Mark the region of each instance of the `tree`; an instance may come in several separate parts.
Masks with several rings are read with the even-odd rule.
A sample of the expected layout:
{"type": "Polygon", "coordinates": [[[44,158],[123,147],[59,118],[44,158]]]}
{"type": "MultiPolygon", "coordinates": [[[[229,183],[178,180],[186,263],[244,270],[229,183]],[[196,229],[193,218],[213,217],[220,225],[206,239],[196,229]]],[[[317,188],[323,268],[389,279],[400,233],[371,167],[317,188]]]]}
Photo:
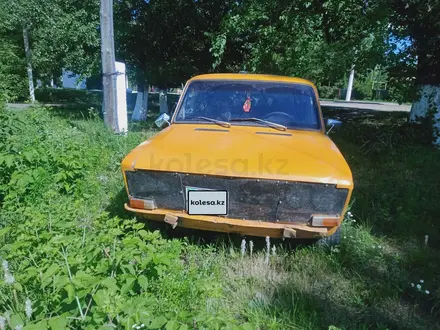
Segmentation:
{"type": "Polygon", "coordinates": [[[145,87],[147,81],[161,90],[161,112],[167,112],[166,105],[166,88],[178,86],[192,76],[199,73],[209,71],[212,67],[213,57],[209,50],[211,46],[207,34],[218,31],[222,18],[231,6],[232,1],[223,1],[209,0],[205,1],[183,0],[152,0],[148,1],[132,0],[118,3],[116,11],[121,17],[116,24],[119,55],[123,57],[125,61],[135,67],[138,84],[138,91],[142,89],[142,79],[145,87]]]}
{"type": "Polygon", "coordinates": [[[12,1],[0,0],[0,28],[7,37],[21,34],[22,50],[13,47],[15,55],[26,59],[26,65],[29,75],[28,82],[31,96],[35,79],[50,80],[64,68],[86,75],[99,70],[99,1],[95,0],[83,2],[68,0],[16,0],[12,1]]]}
{"type": "Polygon", "coordinates": [[[137,88],[137,96],[134,110],[132,116],[132,120],[137,121],[144,121],[147,119],[148,105],[148,90],[149,88],[146,76],[145,57],[144,50],[147,46],[142,37],[147,32],[143,30],[141,17],[147,15],[148,3],[144,1],[134,0],[129,1],[116,2],[114,10],[115,12],[114,18],[116,43],[115,44],[117,57],[121,58],[127,65],[128,75],[132,77],[136,82],[137,88]]]}
{"type": "Polygon", "coordinates": [[[20,101],[28,98],[29,93],[26,81],[26,68],[22,37],[22,33],[13,33],[0,29],[0,37],[1,41],[0,46],[0,103],[5,102],[9,102],[20,101]]]}
{"type": "Polygon", "coordinates": [[[100,33],[99,0],[82,1],[68,0],[54,0],[49,2],[49,9],[46,10],[42,9],[41,18],[33,30],[33,58],[36,67],[41,73],[50,74],[54,70],[63,68],[85,76],[89,76],[100,72],[100,33]]]}
{"type": "Polygon", "coordinates": [[[391,31],[396,41],[391,53],[392,67],[390,71],[397,83],[411,87],[415,86],[414,90],[418,92],[414,96],[416,100],[412,106],[410,117],[411,121],[424,121],[428,122],[433,131],[434,144],[440,145],[440,27],[438,23],[440,4],[440,0],[389,0],[390,11],[391,31]]]}
{"type": "Polygon", "coordinates": [[[43,7],[43,2],[41,1],[28,2],[19,0],[11,2],[7,2],[3,0],[1,4],[0,14],[1,28],[12,33],[16,32],[18,30],[22,32],[23,43],[23,47],[25,55],[28,79],[29,99],[32,103],[35,101],[33,73],[30,44],[29,28],[37,21],[38,17],[36,9],[43,7]]]}
{"type": "Polygon", "coordinates": [[[375,3],[369,4],[362,0],[334,0],[292,1],[282,0],[268,1],[245,0],[238,2],[223,22],[221,31],[213,39],[213,53],[220,60],[216,63],[221,64],[231,48],[239,46],[242,57],[243,68],[247,71],[299,76],[310,79],[318,85],[332,85],[341,79],[355,63],[357,70],[362,72],[384,61],[386,32],[386,16],[381,8],[375,3]]]}

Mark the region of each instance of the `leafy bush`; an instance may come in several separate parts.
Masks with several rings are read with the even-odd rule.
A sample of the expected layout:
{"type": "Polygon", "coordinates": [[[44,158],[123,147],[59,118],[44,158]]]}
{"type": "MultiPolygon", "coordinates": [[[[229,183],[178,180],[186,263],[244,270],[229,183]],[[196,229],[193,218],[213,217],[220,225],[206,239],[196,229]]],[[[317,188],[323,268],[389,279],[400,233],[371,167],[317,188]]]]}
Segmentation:
{"type": "Polygon", "coordinates": [[[102,99],[102,92],[98,91],[91,91],[75,89],[61,88],[39,88],[35,90],[35,96],[37,101],[44,103],[85,103],[91,105],[96,105],[101,103],[102,99]]]}
{"type": "Polygon", "coordinates": [[[336,87],[332,86],[319,86],[318,89],[319,95],[321,99],[333,99],[337,98],[338,94],[338,90],[336,87]]]}
{"type": "Polygon", "coordinates": [[[404,78],[391,77],[389,86],[389,90],[390,98],[394,101],[400,103],[410,103],[418,99],[418,90],[415,84],[415,80],[413,78],[403,77],[404,78]]]}
{"type": "Polygon", "coordinates": [[[23,101],[27,100],[29,96],[26,73],[26,65],[24,59],[24,52],[17,40],[21,40],[21,36],[14,36],[14,32],[5,32],[1,31],[0,38],[2,41],[0,44],[0,102],[8,102],[23,101]],[[8,38],[1,35],[5,33],[8,33],[8,38]]]}
{"type": "Polygon", "coordinates": [[[0,264],[0,326],[5,321],[11,329],[24,324],[26,329],[64,329],[68,327],[78,329],[119,328],[132,329],[133,325],[150,329],[188,329],[196,320],[202,326],[212,327],[239,324],[231,314],[222,314],[220,309],[205,311],[206,300],[222,295],[217,286],[215,269],[199,267],[190,255],[204,253],[199,249],[188,249],[183,241],[163,239],[159,233],[145,230],[145,225],[120,212],[115,206],[126,200],[119,168],[121,157],[146,137],[144,133],[130,134],[126,137],[110,134],[99,119],[77,121],[60,118],[45,109],[34,109],[20,113],[0,112],[0,264]],[[184,253],[187,259],[185,263],[180,262],[184,253]]]}
{"type": "Polygon", "coordinates": [[[221,242],[211,246],[201,244],[209,234],[196,233],[196,244],[188,239],[164,239],[169,232],[153,231],[124,211],[126,196],[120,172],[120,161],[125,154],[152,133],[138,126],[125,137],[109,133],[93,111],[84,114],[72,109],[58,107],[54,109],[32,109],[20,112],[0,111],[0,328],[13,329],[20,324],[29,329],[234,329],[242,330],[261,329],[435,329],[440,315],[438,244],[440,234],[437,225],[439,206],[431,201],[439,199],[439,153],[420,139],[420,130],[405,126],[406,118],[403,114],[368,113],[328,110],[348,124],[331,134],[351,166],[355,180],[354,201],[343,224],[341,245],[330,249],[307,247],[291,251],[287,241],[272,240],[267,252],[265,239],[251,238],[256,245],[245,244],[242,250],[231,245],[231,238],[241,241],[242,237],[214,235],[210,237],[221,242]]]}

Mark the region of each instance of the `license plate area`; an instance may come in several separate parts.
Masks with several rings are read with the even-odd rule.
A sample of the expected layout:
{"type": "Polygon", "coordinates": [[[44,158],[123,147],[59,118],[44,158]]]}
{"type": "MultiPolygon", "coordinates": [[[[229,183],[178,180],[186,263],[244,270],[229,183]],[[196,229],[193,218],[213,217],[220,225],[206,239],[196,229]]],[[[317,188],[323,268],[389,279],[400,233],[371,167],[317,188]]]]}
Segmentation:
{"type": "Polygon", "coordinates": [[[187,211],[189,215],[227,215],[228,211],[228,192],[225,190],[201,190],[199,189],[195,190],[187,189],[187,211]]]}

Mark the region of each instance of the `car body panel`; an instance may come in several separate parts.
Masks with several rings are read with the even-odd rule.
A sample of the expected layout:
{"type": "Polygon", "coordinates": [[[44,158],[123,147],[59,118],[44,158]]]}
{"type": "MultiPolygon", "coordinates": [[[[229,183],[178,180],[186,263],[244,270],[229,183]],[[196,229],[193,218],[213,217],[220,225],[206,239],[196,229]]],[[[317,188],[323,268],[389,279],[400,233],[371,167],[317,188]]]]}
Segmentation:
{"type": "MultiPolygon", "coordinates": [[[[190,216],[184,211],[163,209],[147,210],[134,208],[125,204],[126,209],[153,220],[164,221],[167,215],[177,217],[179,226],[212,231],[229,232],[259,236],[285,237],[285,230],[294,230],[296,237],[310,238],[331,235],[337,228],[341,222],[347,209],[353,189],[352,173],[344,158],[336,146],[326,134],[321,111],[318,105],[320,119],[322,123],[320,130],[290,129],[283,131],[257,124],[238,125],[234,123],[229,127],[222,127],[213,123],[194,123],[174,122],[177,110],[171,120],[171,125],[138,146],[129,153],[122,162],[122,169],[127,192],[130,198],[124,171],[147,170],[199,174],[218,176],[306,182],[336,185],[337,188],[348,188],[348,196],[336,226],[330,228],[314,227],[302,224],[262,222],[257,219],[250,220],[234,219],[221,216],[190,216]]],[[[186,84],[183,95],[191,82],[198,80],[238,80],[282,82],[305,84],[313,87],[318,100],[317,88],[309,81],[300,78],[266,75],[240,74],[210,74],[194,77],[186,84]]],[[[178,109],[182,101],[181,96],[176,108],[178,109]]]]}
{"type": "Polygon", "coordinates": [[[151,220],[163,222],[165,216],[170,215],[175,216],[178,220],[177,224],[182,227],[203,230],[264,237],[268,236],[276,238],[285,238],[284,229],[290,229],[295,231],[295,237],[290,238],[302,238],[307,239],[324,237],[332,234],[337,228],[312,227],[305,225],[260,222],[251,220],[232,219],[228,218],[212,216],[198,216],[194,215],[190,216],[186,213],[182,211],[168,210],[164,209],[150,210],[141,210],[130,207],[127,203],[124,208],[129,211],[137,213],[141,217],[151,220]]]}
{"type": "Polygon", "coordinates": [[[325,135],[318,132],[291,130],[282,132],[269,128],[258,126],[233,126],[227,129],[207,124],[175,124],[168,127],[133,150],[123,162],[123,166],[138,169],[227,176],[335,184],[339,187],[351,188],[351,172],[342,155],[332,141],[325,135]]]}

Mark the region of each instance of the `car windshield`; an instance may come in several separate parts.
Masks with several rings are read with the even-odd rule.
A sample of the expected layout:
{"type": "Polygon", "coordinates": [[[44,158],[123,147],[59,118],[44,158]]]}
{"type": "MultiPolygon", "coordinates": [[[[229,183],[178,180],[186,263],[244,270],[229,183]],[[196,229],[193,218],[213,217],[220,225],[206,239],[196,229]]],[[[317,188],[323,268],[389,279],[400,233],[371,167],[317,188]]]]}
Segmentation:
{"type": "Polygon", "coordinates": [[[254,120],[258,119],[282,125],[288,128],[299,129],[320,129],[320,123],[317,102],[313,88],[305,84],[253,81],[212,81],[197,81],[191,82],[186,91],[181,104],[177,111],[175,122],[202,122],[206,123],[208,118],[217,121],[229,122],[233,125],[262,125],[262,121],[254,120]]]}

